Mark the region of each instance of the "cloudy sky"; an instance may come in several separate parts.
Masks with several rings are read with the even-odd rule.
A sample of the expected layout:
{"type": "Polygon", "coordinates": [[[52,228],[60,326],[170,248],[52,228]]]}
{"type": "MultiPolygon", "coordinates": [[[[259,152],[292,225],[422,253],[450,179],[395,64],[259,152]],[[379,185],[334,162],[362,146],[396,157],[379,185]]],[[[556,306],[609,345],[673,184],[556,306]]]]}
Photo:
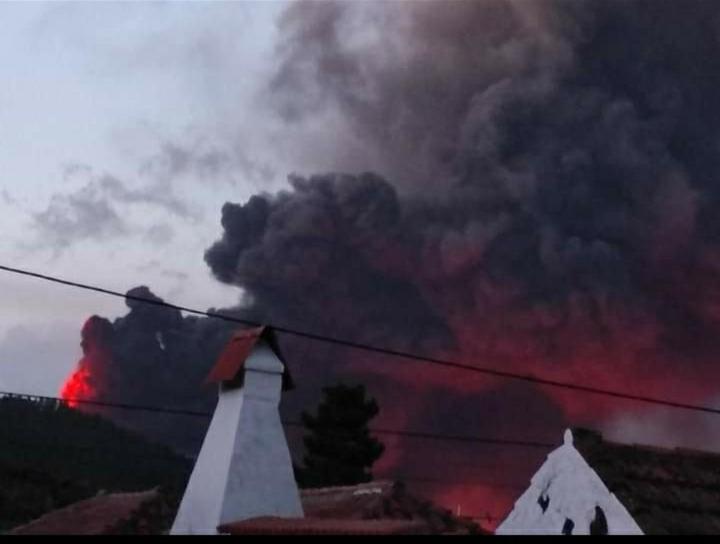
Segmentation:
{"type": "MultiPolygon", "coordinates": [[[[490,367],[695,404],[717,405],[720,314],[720,105],[720,8],[716,1],[460,0],[453,2],[244,2],[0,3],[0,263],[124,291],[143,284],[168,301],[200,308],[237,306],[269,322],[490,367]]],[[[364,355],[325,352],[315,344],[297,356],[345,376],[338,362],[350,364],[382,397],[384,423],[411,428],[554,440],[568,424],[590,424],[625,440],[720,448],[712,418],[538,386],[396,365],[364,355]],[[399,386],[410,393],[395,403],[399,386]]],[[[0,389],[54,395],[79,357],[80,327],[91,314],[115,318],[129,313],[123,301],[0,272],[0,389]]],[[[179,325],[137,308],[114,326],[111,364],[99,364],[124,378],[105,382],[119,398],[173,393],[186,376],[155,364],[150,391],[137,391],[138,368],[171,358],[153,339],[179,325]]],[[[416,457],[414,447],[392,449],[387,465],[416,457]]],[[[193,326],[185,322],[181,340],[194,343],[193,326]]],[[[319,388],[325,370],[303,376],[319,388]]]]}
{"type": "MultiPolygon", "coordinates": [[[[142,284],[169,301],[200,308],[236,305],[245,292],[251,308],[270,319],[381,343],[582,381],[589,379],[615,387],[637,384],[659,396],[713,398],[707,377],[718,355],[720,238],[717,144],[720,109],[713,106],[720,72],[717,37],[720,15],[714,2],[694,0],[687,9],[640,0],[624,3],[498,0],[485,2],[409,2],[37,2],[0,3],[0,263],[123,291],[142,284]],[[284,197],[249,197],[289,187],[287,175],[331,172],[375,172],[383,177],[298,178],[284,197]]],[[[115,318],[128,312],[123,301],[2,273],[0,277],[0,388],[53,394],[79,356],[79,326],[92,314],[115,318]]]]}
{"type": "MultiPolygon", "coordinates": [[[[149,285],[159,296],[202,309],[236,302],[239,292],[212,279],[201,255],[219,234],[220,208],[226,200],[241,201],[256,191],[280,188],[288,172],[304,166],[289,152],[281,152],[283,136],[271,112],[263,111],[262,93],[275,41],[275,19],[284,6],[281,2],[242,2],[0,3],[0,188],[1,263],[124,291],[135,285],[149,285]]],[[[79,355],[79,326],[90,313],[114,316],[125,312],[124,302],[2,273],[0,277],[0,388],[53,395],[79,355]]]]}

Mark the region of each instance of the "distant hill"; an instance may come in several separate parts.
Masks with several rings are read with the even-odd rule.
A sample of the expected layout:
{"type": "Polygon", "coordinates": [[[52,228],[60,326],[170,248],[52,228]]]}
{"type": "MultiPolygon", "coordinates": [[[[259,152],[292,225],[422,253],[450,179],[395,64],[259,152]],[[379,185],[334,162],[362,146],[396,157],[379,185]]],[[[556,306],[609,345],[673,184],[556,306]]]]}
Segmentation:
{"type": "Polygon", "coordinates": [[[192,468],[192,461],[178,455],[167,447],[154,444],[139,436],[118,427],[111,422],[98,416],[86,414],[53,401],[32,401],[3,396],[0,400],[0,517],[0,532],[31,520],[48,511],[103,492],[145,490],[159,486],[171,497],[180,497],[192,468]]]}

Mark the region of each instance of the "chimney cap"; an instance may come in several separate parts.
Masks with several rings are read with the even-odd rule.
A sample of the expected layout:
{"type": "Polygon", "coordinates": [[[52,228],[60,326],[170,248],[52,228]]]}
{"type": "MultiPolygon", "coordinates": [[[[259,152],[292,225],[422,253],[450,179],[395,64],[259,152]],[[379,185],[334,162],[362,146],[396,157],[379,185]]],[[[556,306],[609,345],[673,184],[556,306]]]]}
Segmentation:
{"type": "Polygon", "coordinates": [[[274,330],[266,325],[253,328],[239,330],[234,333],[205,380],[206,384],[223,382],[227,384],[241,382],[245,369],[245,363],[252,350],[259,344],[266,344],[283,364],[282,385],[284,391],[294,389],[294,384],[286,362],[279,348],[274,330]]]}

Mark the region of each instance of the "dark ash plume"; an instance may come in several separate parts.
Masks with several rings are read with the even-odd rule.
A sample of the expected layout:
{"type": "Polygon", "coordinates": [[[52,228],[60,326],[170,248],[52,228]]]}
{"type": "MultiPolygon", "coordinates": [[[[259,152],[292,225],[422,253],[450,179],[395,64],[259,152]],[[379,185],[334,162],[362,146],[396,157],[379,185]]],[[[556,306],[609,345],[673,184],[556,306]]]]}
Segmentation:
{"type": "MultiPolygon", "coordinates": [[[[76,387],[77,398],[122,404],[186,410],[212,413],[217,395],[216,389],[203,386],[205,377],[234,329],[231,324],[192,317],[184,317],[176,310],[128,300],[129,314],[113,321],[94,316],[87,320],[82,332],[83,357],[78,364],[85,387],[76,387]]],[[[121,424],[144,433],[152,439],[168,444],[187,453],[194,453],[200,445],[208,420],[187,416],[78,404],[77,408],[101,413],[121,424]]],[[[160,301],[147,287],[138,287],[128,291],[128,295],[160,301]]],[[[63,396],[73,398],[73,392],[66,387],[63,396]]]]}
{"type": "MultiPolygon", "coordinates": [[[[254,319],[395,348],[458,358],[463,361],[679,400],[705,398],[716,390],[720,352],[720,214],[720,152],[720,39],[720,4],[714,1],[631,0],[622,2],[482,0],[447,2],[295,2],[280,20],[279,68],[268,93],[286,122],[300,125],[319,113],[332,112],[336,123],[328,126],[328,141],[351,134],[357,143],[351,162],[376,173],[292,176],[286,192],[256,195],[244,204],[226,203],[222,213],[222,237],[204,255],[216,279],[243,288],[247,301],[241,310],[254,319]]],[[[522,421],[506,426],[504,415],[528,398],[546,415],[527,413],[527,425],[559,437],[565,422],[600,424],[616,412],[638,407],[532,387],[516,389],[504,384],[333,349],[303,346],[296,351],[307,366],[299,375],[314,387],[341,374],[337,362],[346,361],[354,377],[371,384],[385,422],[427,429],[441,399],[459,398],[462,412],[478,411],[466,432],[524,435],[522,421]]],[[[163,372],[163,379],[198,383],[201,345],[219,350],[214,325],[135,309],[115,324],[114,356],[124,361],[116,380],[126,388],[149,372],[163,372]],[[158,347],[157,331],[169,348],[158,347]]],[[[388,449],[387,469],[409,454],[398,447],[388,449]]],[[[169,388],[175,401],[189,397],[186,390],[169,388]]],[[[136,395],[151,395],[137,386],[136,395]]]]}
{"type": "MultiPolygon", "coordinates": [[[[628,1],[620,2],[495,0],[484,2],[294,2],[281,20],[280,66],[271,86],[273,100],[288,123],[301,124],[318,113],[333,111],[340,120],[327,134],[352,133],[362,145],[353,152],[382,174],[293,176],[287,192],[257,195],[244,204],[227,204],[222,211],[223,237],[205,255],[217,279],[242,287],[249,295],[249,311],[290,326],[432,354],[450,354],[467,361],[648,394],[686,399],[706,397],[715,390],[720,298],[716,280],[720,271],[719,169],[720,113],[720,42],[717,37],[720,8],[715,2],[628,1]]],[[[601,421],[626,405],[547,391],[572,421],[601,421]]],[[[470,387],[455,375],[454,389],[472,392],[481,407],[484,387],[470,387]]]]}
{"type": "MultiPolygon", "coordinates": [[[[529,3],[497,0],[489,2],[346,3],[302,2],[291,5],[282,21],[281,64],[272,87],[281,110],[292,123],[323,109],[336,109],[366,145],[368,157],[380,157],[389,182],[370,175],[294,178],[291,193],[256,197],[244,206],[227,205],[223,213],[224,237],[206,256],[217,278],[246,287],[260,311],[282,313],[300,301],[312,317],[314,300],[332,301],[317,318],[332,321],[351,312],[384,314],[383,304],[399,307],[383,295],[381,304],[355,288],[356,264],[376,275],[379,293],[388,279],[399,283],[423,304],[460,351],[470,350],[490,360],[564,366],[581,360],[619,374],[645,364],[676,365],[680,374],[694,374],[676,361],[690,356],[700,364],[718,353],[714,330],[716,298],[712,284],[718,247],[717,186],[720,107],[714,97],[720,78],[716,25],[720,11],[714,2],[635,1],[614,3],[546,1],[529,3]],[[341,195],[354,192],[363,194],[345,206],[341,195]],[[353,222],[360,209],[372,219],[364,223],[353,222]],[[702,336],[701,343],[687,337],[689,329],[702,336]],[[313,290],[302,289],[314,277],[313,290]]],[[[393,327],[399,339],[408,335],[417,313],[408,312],[407,327],[393,327]]],[[[355,336],[354,322],[345,329],[355,336]]]]}

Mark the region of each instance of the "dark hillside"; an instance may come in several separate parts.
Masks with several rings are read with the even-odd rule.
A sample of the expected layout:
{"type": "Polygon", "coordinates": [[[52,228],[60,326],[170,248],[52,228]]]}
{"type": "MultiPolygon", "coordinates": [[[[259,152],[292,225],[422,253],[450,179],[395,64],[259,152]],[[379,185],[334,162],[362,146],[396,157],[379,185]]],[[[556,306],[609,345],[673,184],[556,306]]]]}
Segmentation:
{"type": "Polygon", "coordinates": [[[183,488],[192,466],[191,462],[166,447],[154,444],[98,416],[85,414],[59,403],[31,401],[12,397],[2,397],[0,401],[0,498],[0,532],[31,520],[48,511],[103,492],[147,490],[159,486],[171,497],[177,497],[183,488]]]}

